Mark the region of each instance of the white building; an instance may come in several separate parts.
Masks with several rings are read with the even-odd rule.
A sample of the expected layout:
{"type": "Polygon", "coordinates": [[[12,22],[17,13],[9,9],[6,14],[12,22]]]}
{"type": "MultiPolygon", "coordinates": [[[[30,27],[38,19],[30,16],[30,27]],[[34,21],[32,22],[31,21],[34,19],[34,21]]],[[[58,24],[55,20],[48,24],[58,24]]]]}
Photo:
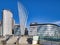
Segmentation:
{"type": "Polygon", "coordinates": [[[12,15],[13,15],[11,11],[7,10],[3,10],[3,36],[8,35],[12,35],[12,15]]]}
{"type": "Polygon", "coordinates": [[[29,36],[30,34],[32,36],[37,35],[42,37],[43,36],[52,36],[55,37],[53,36],[58,37],[56,36],[60,37],[58,35],[60,34],[60,30],[58,25],[54,24],[37,24],[35,23],[33,24],[34,23],[30,24],[29,36]]]}
{"type": "Polygon", "coordinates": [[[36,23],[34,23],[30,24],[30,26],[29,35],[34,36],[38,35],[37,34],[37,29],[38,25],[37,27],[36,23]]]}

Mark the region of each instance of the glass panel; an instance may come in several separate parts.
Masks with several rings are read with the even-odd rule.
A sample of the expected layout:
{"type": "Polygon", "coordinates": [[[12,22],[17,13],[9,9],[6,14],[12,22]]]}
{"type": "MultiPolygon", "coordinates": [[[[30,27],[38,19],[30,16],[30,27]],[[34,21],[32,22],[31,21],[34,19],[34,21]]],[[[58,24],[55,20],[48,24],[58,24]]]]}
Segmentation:
{"type": "Polygon", "coordinates": [[[60,28],[58,26],[54,25],[39,25],[37,30],[38,34],[36,35],[40,36],[40,39],[44,39],[48,40],[49,39],[54,41],[59,40],[60,40],[60,28]]]}
{"type": "Polygon", "coordinates": [[[15,26],[14,31],[14,35],[20,35],[21,34],[20,27],[21,26],[15,26]]]}

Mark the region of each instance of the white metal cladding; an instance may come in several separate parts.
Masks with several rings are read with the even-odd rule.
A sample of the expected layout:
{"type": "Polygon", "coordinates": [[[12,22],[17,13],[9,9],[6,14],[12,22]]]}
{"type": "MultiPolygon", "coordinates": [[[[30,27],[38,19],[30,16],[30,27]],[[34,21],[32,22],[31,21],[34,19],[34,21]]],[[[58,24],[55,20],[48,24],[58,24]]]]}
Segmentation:
{"type": "Polygon", "coordinates": [[[3,36],[8,35],[12,35],[12,17],[13,13],[12,15],[11,11],[7,10],[3,10],[3,36]]]}

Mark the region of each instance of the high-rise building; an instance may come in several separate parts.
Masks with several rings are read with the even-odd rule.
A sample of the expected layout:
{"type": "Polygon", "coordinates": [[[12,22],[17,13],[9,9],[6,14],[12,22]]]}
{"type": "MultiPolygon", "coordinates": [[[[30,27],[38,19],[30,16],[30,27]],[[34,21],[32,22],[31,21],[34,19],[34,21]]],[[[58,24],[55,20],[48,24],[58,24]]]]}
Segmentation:
{"type": "Polygon", "coordinates": [[[3,36],[8,35],[12,35],[12,15],[13,15],[11,11],[9,10],[3,10],[3,36]]]}
{"type": "Polygon", "coordinates": [[[12,34],[14,34],[14,33],[15,21],[16,20],[12,19],[12,34]]]}
{"type": "Polygon", "coordinates": [[[15,23],[15,21],[12,17],[12,29],[14,29],[15,23]]]}
{"type": "Polygon", "coordinates": [[[2,21],[0,21],[0,36],[2,36],[2,21]]]}

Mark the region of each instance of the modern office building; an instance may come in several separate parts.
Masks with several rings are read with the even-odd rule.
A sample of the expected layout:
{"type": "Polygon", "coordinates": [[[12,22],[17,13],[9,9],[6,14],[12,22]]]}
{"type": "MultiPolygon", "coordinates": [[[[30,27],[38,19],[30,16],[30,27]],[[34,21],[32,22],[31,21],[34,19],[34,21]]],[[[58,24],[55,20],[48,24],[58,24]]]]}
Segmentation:
{"type": "Polygon", "coordinates": [[[60,38],[60,34],[59,36],[60,32],[60,30],[58,25],[54,24],[39,24],[37,31],[38,32],[37,35],[39,36],[40,35],[42,37],[49,37],[56,38],[60,38]]]}
{"type": "Polygon", "coordinates": [[[37,33],[37,27],[39,26],[35,25],[38,23],[32,23],[30,24],[29,35],[34,36],[35,35],[36,37],[37,33]]]}
{"type": "Polygon", "coordinates": [[[29,35],[34,35],[32,36],[37,35],[41,37],[46,37],[47,35],[47,37],[60,38],[60,30],[58,25],[54,24],[39,24],[33,23],[35,24],[30,24],[30,31],[29,35]]]}
{"type": "Polygon", "coordinates": [[[0,21],[0,36],[2,36],[2,21],[0,21]]]}
{"type": "Polygon", "coordinates": [[[14,29],[15,24],[15,20],[13,18],[12,20],[12,29],[14,29]]]}
{"type": "Polygon", "coordinates": [[[20,25],[19,24],[15,24],[14,29],[14,35],[18,35],[17,36],[21,35],[20,25]]]}
{"type": "Polygon", "coordinates": [[[11,11],[9,10],[3,10],[3,36],[8,35],[12,35],[12,19],[13,15],[11,11]]]}

